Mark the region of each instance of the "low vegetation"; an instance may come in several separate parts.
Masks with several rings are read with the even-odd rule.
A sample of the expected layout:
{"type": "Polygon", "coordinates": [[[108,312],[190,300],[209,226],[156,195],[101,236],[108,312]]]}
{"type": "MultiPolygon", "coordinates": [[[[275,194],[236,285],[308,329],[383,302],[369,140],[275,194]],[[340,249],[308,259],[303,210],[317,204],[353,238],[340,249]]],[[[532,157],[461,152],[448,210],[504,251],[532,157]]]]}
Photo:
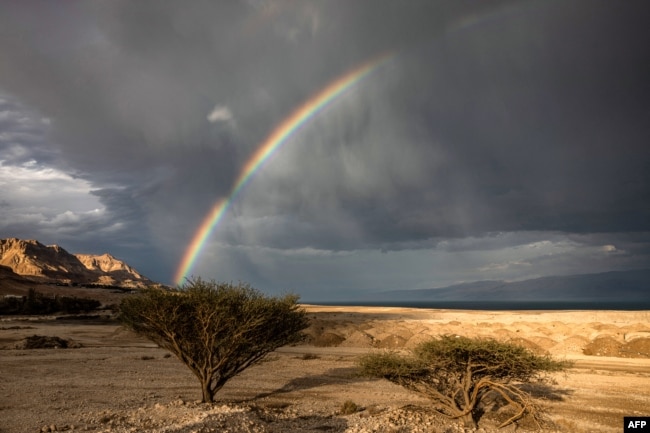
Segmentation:
{"type": "Polygon", "coordinates": [[[304,353],[300,358],[300,359],[305,360],[311,360],[320,359],[320,356],[316,354],[310,353],[304,353]]]}
{"type": "Polygon", "coordinates": [[[16,315],[20,314],[27,315],[34,315],[60,313],[71,314],[85,313],[96,310],[101,306],[101,302],[94,299],[60,296],[49,297],[31,288],[28,292],[27,296],[19,297],[5,297],[0,300],[0,314],[5,315],[16,315]]]}
{"type": "Polygon", "coordinates": [[[475,428],[484,408],[481,404],[487,396],[500,397],[504,403],[515,409],[514,413],[500,425],[506,426],[528,414],[537,420],[541,412],[530,393],[522,385],[545,381],[548,377],[546,373],[560,371],[568,367],[568,363],[555,360],[547,356],[539,356],[522,347],[489,339],[474,339],[457,336],[444,336],[420,344],[408,356],[392,352],[369,354],[361,358],[359,364],[362,376],[383,378],[430,398],[434,403],[438,412],[451,418],[460,419],[466,427],[475,428]]]}
{"type": "Polygon", "coordinates": [[[346,400],[342,405],[340,411],[340,413],[344,415],[348,415],[353,414],[361,410],[361,409],[356,403],[351,400],[346,400]]]}
{"type": "Polygon", "coordinates": [[[308,326],[307,314],[297,305],[297,296],[267,297],[248,285],[210,282],[198,279],[190,281],[181,288],[172,290],[150,288],[135,296],[124,299],[120,306],[120,318],[125,326],[173,353],[194,373],[201,383],[203,402],[213,402],[215,393],[221,389],[227,381],[252,365],[262,360],[267,354],[284,345],[297,342],[301,339],[300,331],[308,326]]]}
{"type": "Polygon", "coordinates": [[[33,335],[25,338],[22,343],[16,347],[20,349],[57,349],[78,348],[82,347],[81,344],[55,336],[33,335]]]}

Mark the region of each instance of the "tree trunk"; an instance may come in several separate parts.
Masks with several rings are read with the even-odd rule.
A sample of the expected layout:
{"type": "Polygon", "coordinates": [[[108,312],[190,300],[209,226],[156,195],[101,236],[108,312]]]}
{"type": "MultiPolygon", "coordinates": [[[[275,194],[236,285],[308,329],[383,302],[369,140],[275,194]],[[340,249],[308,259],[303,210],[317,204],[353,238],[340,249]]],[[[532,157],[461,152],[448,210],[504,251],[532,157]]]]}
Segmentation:
{"type": "Polygon", "coordinates": [[[465,428],[470,428],[474,429],[478,428],[478,426],[473,416],[473,415],[472,411],[460,417],[460,421],[461,419],[465,428]]]}
{"type": "Polygon", "coordinates": [[[210,388],[210,380],[201,380],[202,392],[202,402],[205,403],[213,403],[214,401],[214,393],[210,388]]]}

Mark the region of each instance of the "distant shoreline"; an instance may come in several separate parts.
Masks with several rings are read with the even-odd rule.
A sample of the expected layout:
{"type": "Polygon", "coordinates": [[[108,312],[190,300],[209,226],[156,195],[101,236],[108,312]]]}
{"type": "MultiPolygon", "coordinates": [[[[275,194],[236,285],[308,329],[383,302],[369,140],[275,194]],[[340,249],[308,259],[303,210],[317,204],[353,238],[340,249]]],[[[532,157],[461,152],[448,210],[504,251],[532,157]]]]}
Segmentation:
{"type": "Polygon", "coordinates": [[[316,301],[304,302],[304,304],[334,307],[370,307],[430,309],[457,310],[498,311],[532,311],[536,310],[549,311],[596,311],[600,310],[607,311],[650,311],[650,299],[646,301],[529,301],[378,301],[374,302],[354,301],[342,301],[338,302],[316,301]]]}

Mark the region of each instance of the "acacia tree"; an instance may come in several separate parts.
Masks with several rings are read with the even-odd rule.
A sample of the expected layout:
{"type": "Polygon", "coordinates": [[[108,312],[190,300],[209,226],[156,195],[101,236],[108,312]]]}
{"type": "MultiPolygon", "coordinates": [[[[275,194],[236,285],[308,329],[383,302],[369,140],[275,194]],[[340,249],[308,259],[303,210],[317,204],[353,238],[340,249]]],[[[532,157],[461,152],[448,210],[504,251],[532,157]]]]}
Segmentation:
{"type": "Polygon", "coordinates": [[[539,413],[530,395],[520,385],[525,383],[542,382],[549,377],[544,373],[560,371],[568,367],[570,363],[554,360],[548,356],[539,356],[522,347],[489,339],[474,339],[458,336],[444,336],[420,344],[407,356],[392,352],[365,355],[359,362],[361,373],[366,376],[383,378],[430,398],[435,404],[438,412],[449,417],[462,420],[466,427],[476,428],[480,414],[479,404],[489,392],[498,393],[509,405],[515,407],[515,414],[502,423],[500,427],[510,424],[529,413],[535,416],[539,413]]]}
{"type": "Polygon", "coordinates": [[[126,327],[147,338],[176,355],[191,370],[201,383],[203,402],[213,402],[215,393],[221,389],[227,381],[260,360],[266,355],[281,346],[299,341],[301,337],[300,331],[308,326],[307,314],[297,304],[298,296],[288,295],[281,297],[267,297],[246,284],[217,283],[194,279],[177,289],[146,289],[141,294],[124,299],[120,306],[120,319],[126,327]]]}

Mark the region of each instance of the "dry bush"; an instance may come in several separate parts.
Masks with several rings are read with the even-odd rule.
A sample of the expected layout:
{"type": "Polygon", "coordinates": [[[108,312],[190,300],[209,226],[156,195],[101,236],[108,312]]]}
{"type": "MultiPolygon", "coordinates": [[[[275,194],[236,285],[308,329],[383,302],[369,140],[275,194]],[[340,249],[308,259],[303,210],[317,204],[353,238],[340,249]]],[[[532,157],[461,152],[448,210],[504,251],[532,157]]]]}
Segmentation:
{"type": "Polygon", "coordinates": [[[20,349],[33,349],[52,348],[56,349],[63,348],[78,348],[83,346],[78,343],[55,336],[49,336],[33,335],[25,338],[19,346],[20,349]]]}
{"type": "Polygon", "coordinates": [[[361,408],[355,403],[351,400],[346,400],[342,405],[340,411],[341,414],[348,415],[358,412],[361,408]]]}

